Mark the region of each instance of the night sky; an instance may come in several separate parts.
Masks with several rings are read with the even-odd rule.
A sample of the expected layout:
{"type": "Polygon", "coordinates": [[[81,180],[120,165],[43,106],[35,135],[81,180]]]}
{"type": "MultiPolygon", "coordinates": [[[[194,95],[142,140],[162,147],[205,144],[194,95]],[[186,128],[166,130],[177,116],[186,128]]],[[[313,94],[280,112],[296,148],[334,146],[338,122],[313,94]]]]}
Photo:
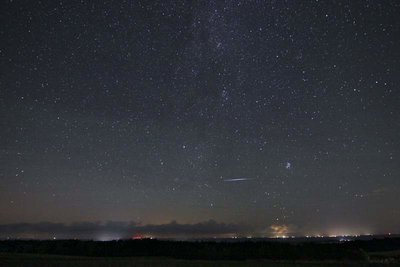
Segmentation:
{"type": "Polygon", "coordinates": [[[0,237],[70,237],[104,239],[117,238],[138,234],[160,236],[253,236],[392,233],[400,233],[400,2],[396,1],[53,1],[15,1],[1,1],[0,13],[0,237]]]}

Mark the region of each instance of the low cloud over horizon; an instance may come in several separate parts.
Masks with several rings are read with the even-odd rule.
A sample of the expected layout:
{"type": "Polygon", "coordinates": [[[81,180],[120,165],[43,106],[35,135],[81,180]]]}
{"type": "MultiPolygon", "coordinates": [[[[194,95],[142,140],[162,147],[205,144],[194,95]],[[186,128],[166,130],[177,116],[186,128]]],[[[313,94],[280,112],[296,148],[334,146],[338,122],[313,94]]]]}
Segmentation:
{"type": "Polygon", "coordinates": [[[129,221],[96,221],[92,222],[86,221],[67,223],[50,222],[46,221],[33,223],[16,223],[0,224],[0,239],[69,239],[102,240],[100,241],[137,238],[162,238],[177,239],[181,240],[195,238],[220,238],[243,237],[251,236],[254,237],[278,237],[291,236],[350,235],[360,235],[373,233],[370,229],[357,225],[338,227],[333,227],[328,225],[316,227],[312,230],[306,227],[294,224],[271,224],[264,227],[251,225],[243,223],[229,223],[221,222],[212,219],[194,223],[180,223],[174,220],[168,223],[160,224],[144,224],[139,222],[129,221]]]}
{"type": "Polygon", "coordinates": [[[69,224],[49,222],[4,224],[0,225],[0,238],[18,238],[49,239],[55,238],[62,239],[83,239],[106,240],[140,237],[181,238],[202,237],[227,237],[239,235],[239,236],[254,233],[255,229],[250,226],[242,224],[220,223],[212,220],[191,224],[182,224],[175,221],[165,224],[148,224],[144,225],[132,221],[130,222],[113,221],[103,222],[77,222],[69,224]]]}

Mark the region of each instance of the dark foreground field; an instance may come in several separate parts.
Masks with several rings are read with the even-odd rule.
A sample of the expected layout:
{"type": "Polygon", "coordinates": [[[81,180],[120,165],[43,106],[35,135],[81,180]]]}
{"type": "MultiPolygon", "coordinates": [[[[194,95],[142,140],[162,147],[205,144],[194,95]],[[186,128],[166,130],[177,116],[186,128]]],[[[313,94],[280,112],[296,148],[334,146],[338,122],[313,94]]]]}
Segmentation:
{"type": "Polygon", "coordinates": [[[275,261],[265,260],[249,260],[239,261],[217,260],[212,261],[208,260],[185,260],[166,258],[153,258],[131,257],[88,257],[66,256],[45,255],[25,254],[0,254],[0,266],[9,267],[85,267],[121,267],[125,266],[130,267],[159,267],[163,266],[168,267],[187,267],[191,266],[198,267],[209,267],[213,266],[226,267],[237,267],[241,266],[248,267],[259,267],[263,266],[268,267],[316,267],[329,266],[334,267],[338,266],[343,267],[391,267],[400,266],[400,263],[368,262],[304,262],[275,261]]]}
{"type": "Polygon", "coordinates": [[[257,267],[261,266],[270,267],[316,267],[329,266],[334,267],[338,266],[343,267],[377,267],[384,266],[391,267],[400,266],[400,263],[390,262],[331,262],[327,261],[323,262],[304,262],[275,261],[265,260],[246,260],[240,261],[218,260],[187,260],[164,258],[120,257],[88,257],[66,256],[47,255],[25,254],[14,254],[0,254],[0,266],[9,267],[81,267],[85,266],[90,267],[142,267],[160,266],[173,267],[182,267],[191,266],[204,267],[219,266],[224,267],[232,266],[257,267]]]}
{"type": "Polygon", "coordinates": [[[400,266],[400,239],[385,239],[383,240],[355,241],[340,243],[321,243],[311,242],[301,243],[279,242],[188,242],[145,240],[133,240],[102,242],[71,240],[49,241],[0,241],[0,267],[15,266],[43,267],[50,266],[93,266],[97,267],[136,266],[269,266],[285,267],[304,266],[352,266],[356,267],[389,266],[400,266]]]}

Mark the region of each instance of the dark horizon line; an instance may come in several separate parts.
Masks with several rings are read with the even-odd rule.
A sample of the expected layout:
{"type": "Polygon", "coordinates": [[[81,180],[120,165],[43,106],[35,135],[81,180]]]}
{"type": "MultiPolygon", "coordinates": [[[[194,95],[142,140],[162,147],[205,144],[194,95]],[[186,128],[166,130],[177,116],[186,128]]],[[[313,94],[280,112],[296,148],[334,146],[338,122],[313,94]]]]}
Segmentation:
{"type": "Polygon", "coordinates": [[[0,238],[0,241],[69,241],[73,240],[78,241],[106,242],[121,241],[140,241],[144,240],[173,241],[185,241],[189,242],[194,241],[227,240],[235,240],[239,241],[248,240],[294,240],[313,240],[317,239],[322,240],[322,239],[327,240],[334,240],[340,238],[355,238],[351,240],[337,240],[340,241],[352,241],[364,239],[395,238],[400,238],[400,233],[388,233],[386,234],[372,234],[350,235],[315,235],[283,236],[270,237],[264,236],[247,236],[243,235],[230,237],[218,237],[214,236],[194,237],[194,236],[182,238],[182,236],[168,237],[157,236],[153,236],[145,234],[141,234],[140,236],[135,236],[115,239],[105,240],[101,240],[89,238],[55,238],[57,237],[49,238],[35,238],[13,237],[0,238]]]}

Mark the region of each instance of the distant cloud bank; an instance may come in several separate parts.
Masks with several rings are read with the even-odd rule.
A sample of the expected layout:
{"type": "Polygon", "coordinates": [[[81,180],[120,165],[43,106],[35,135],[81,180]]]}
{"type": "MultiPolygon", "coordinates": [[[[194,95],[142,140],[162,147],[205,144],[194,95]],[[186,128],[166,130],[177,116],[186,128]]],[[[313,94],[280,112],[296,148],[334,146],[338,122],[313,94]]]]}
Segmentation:
{"type": "Polygon", "coordinates": [[[202,237],[227,237],[237,235],[244,235],[255,231],[252,227],[240,224],[232,224],[220,223],[213,220],[191,224],[181,224],[175,221],[165,224],[155,225],[151,224],[143,225],[133,222],[124,222],[112,221],[103,223],[99,222],[83,222],[68,224],[47,222],[33,223],[26,223],[6,224],[0,225],[0,238],[23,238],[46,239],[56,238],[61,239],[70,238],[85,239],[106,240],[137,237],[172,237],[179,238],[202,237]]]}

